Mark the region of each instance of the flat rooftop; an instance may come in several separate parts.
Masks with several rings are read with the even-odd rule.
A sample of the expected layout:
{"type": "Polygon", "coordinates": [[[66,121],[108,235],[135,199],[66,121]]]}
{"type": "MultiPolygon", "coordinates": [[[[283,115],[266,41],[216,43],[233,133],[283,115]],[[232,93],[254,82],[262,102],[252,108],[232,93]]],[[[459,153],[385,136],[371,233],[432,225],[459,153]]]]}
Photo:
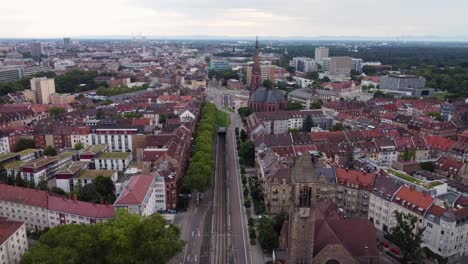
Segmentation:
{"type": "Polygon", "coordinates": [[[81,151],[81,154],[97,154],[106,150],[108,146],[105,144],[96,144],[98,145],[93,145],[86,148],[81,151]]]}
{"type": "Polygon", "coordinates": [[[6,163],[3,165],[6,170],[19,170],[20,168],[20,167],[26,162],[20,161],[14,160],[16,161],[11,161],[6,163]]]}
{"type": "Polygon", "coordinates": [[[31,149],[26,149],[21,151],[16,154],[18,154],[22,156],[28,155],[33,153],[36,152],[41,151],[41,149],[35,149],[29,148],[31,149]]]}
{"type": "Polygon", "coordinates": [[[58,174],[74,174],[81,170],[81,169],[86,168],[89,163],[88,162],[76,161],[69,161],[59,170],[55,173],[58,174]]]}
{"type": "Polygon", "coordinates": [[[386,170],[392,175],[396,177],[412,183],[425,188],[427,189],[431,189],[437,186],[444,184],[443,182],[435,180],[433,181],[424,181],[409,175],[401,171],[398,171],[391,169],[386,170]]]}
{"type": "Polygon", "coordinates": [[[115,171],[113,170],[81,170],[77,176],[78,179],[94,179],[98,177],[98,176],[109,177],[109,178],[113,176],[115,173],[115,171]]]}
{"type": "Polygon", "coordinates": [[[97,156],[97,159],[127,159],[130,155],[131,157],[131,152],[103,152],[97,156]]]}
{"type": "Polygon", "coordinates": [[[1,153],[0,156],[0,163],[1,163],[6,160],[8,160],[19,155],[20,154],[14,153],[9,152],[7,153],[1,153]]]}

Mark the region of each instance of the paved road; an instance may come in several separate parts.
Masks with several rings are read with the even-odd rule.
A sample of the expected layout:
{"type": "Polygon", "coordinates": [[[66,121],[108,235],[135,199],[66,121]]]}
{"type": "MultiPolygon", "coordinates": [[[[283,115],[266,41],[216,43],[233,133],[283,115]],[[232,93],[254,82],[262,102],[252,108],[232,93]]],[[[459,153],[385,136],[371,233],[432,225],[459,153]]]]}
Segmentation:
{"type": "Polygon", "coordinates": [[[176,216],[176,223],[180,227],[182,232],[181,237],[187,243],[183,251],[177,256],[171,260],[170,264],[181,264],[204,263],[208,263],[210,254],[211,219],[211,213],[210,213],[212,202],[212,189],[203,194],[203,198],[200,202],[198,206],[197,205],[196,192],[192,195],[189,208],[185,213],[176,216]],[[179,218],[181,222],[177,221],[179,218]]]}
{"type": "Polygon", "coordinates": [[[243,199],[241,179],[235,138],[235,127],[241,127],[239,115],[230,112],[231,122],[227,132],[227,165],[231,210],[230,219],[233,224],[231,234],[234,254],[235,256],[235,263],[244,263],[248,264],[253,263],[251,249],[248,234],[248,228],[245,208],[243,205],[243,199]]]}
{"type": "MultiPolygon", "coordinates": [[[[237,114],[229,112],[230,118],[230,125],[227,130],[226,137],[226,157],[227,183],[229,206],[229,215],[230,223],[232,223],[231,228],[230,238],[232,245],[233,263],[238,264],[253,264],[252,257],[251,248],[248,235],[248,229],[246,213],[243,203],[243,199],[241,179],[235,138],[235,127],[243,127],[240,118],[237,114]]],[[[220,109],[230,106],[234,94],[239,93],[239,91],[228,90],[213,86],[209,86],[208,91],[209,99],[220,109]]]]}

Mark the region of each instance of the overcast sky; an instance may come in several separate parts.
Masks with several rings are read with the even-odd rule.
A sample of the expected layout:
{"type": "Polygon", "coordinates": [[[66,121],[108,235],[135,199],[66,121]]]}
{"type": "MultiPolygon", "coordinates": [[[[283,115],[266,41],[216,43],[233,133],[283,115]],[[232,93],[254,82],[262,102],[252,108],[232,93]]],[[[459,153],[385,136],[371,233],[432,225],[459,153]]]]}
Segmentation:
{"type": "Polygon", "coordinates": [[[140,33],[147,36],[176,36],[199,35],[222,36],[299,36],[309,37],[324,36],[355,36],[378,37],[405,36],[424,36],[428,35],[445,36],[468,35],[468,0],[288,0],[77,0],[2,0],[0,6],[0,38],[14,37],[39,38],[74,36],[130,35],[140,33]]]}

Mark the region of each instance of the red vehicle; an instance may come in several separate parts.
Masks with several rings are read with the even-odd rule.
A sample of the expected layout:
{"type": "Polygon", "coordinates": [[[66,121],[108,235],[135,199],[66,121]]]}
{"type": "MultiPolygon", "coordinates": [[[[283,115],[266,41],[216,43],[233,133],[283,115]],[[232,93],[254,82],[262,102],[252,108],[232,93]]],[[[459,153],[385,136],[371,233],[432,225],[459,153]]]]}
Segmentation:
{"type": "Polygon", "coordinates": [[[396,255],[399,255],[400,251],[399,249],[395,248],[391,248],[390,251],[396,255]]]}
{"type": "Polygon", "coordinates": [[[388,248],[388,246],[389,246],[387,242],[383,241],[382,240],[381,244],[383,247],[388,248]]]}

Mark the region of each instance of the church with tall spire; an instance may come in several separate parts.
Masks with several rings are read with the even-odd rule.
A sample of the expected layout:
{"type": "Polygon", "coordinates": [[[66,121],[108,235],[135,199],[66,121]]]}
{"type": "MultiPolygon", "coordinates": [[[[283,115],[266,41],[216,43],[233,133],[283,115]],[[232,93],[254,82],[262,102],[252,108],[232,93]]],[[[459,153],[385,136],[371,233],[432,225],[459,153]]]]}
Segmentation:
{"type": "Polygon", "coordinates": [[[263,86],[262,79],[259,54],[259,47],[258,36],[256,40],[256,45],[254,59],[254,63],[252,71],[250,86],[250,92],[249,105],[250,109],[254,112],[267,112],[285,110],[287,106],[287,101],[285,97],[281,91],[273,88],[268,88],[263,86]]]}

